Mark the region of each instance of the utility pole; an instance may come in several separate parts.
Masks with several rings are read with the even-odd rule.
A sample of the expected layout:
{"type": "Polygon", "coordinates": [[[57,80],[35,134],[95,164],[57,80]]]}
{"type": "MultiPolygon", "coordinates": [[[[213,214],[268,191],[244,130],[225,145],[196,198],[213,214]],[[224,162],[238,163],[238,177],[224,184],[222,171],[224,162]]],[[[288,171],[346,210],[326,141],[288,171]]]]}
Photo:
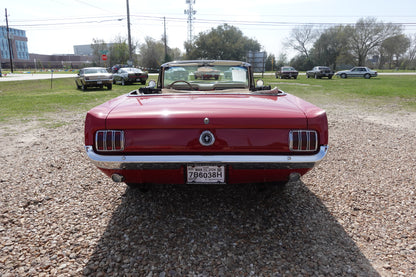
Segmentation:
{"type": "Polygon", "coordinates": [[[166,21],[164,16],[164,38],[163,36],[164,44],[165,58],[165,62],[168,62],[168,54],[167,43],[166,28],[166,21]]]}
{"type": "Polygon", "coordinates": [[[193,38],[192,33],[192,20],[196,18],[192,17],[196,14],[196,10],[194,10],[192,5],[195,4],[195,0],[186,0],[186,5],[187,3],[189,8],[184,10],[184,13],[188,15],[188,22],[187,20],[188,26],[188,43],[192,43],[193,38]]]}
{"type": "Polygon", "coordinates": [[[7,35],[9,50],[10,63],[11,73],[13,73],[13,54],[11,41],[9,28],[8,23],[8,21],[7,8],[5,9],[6,25],[7,35]]]}
{"type": "Polygon", "coordinates": [[[132,63],[133,62],[132,55],[132,49],[131,38],[130,23],[130,19],[129,4],[129,0],[126,0],[127,10],[127,21],[128,33],[128,37],[129,53],[129,59],[132,63]]]}

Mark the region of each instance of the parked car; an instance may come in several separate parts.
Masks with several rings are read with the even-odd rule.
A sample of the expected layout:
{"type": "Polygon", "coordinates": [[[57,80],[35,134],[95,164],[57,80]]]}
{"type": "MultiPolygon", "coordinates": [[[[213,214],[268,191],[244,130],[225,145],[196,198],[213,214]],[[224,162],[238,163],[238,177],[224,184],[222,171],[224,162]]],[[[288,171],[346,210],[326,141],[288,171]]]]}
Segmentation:
{"type": "Polygon", "coordinates": [[[206,66],[202,66],[204,67],[199,67],[194,73],[194,78],[197,79],[199,78],[200,79],[204,80],[214,78],[212,79],[218,80],[220,75],[220,71],[215,69],[214,67],[206,66]]]}
{"type": "Polygon", "coordinates": [[[315,66],[312,70],[306,71],[306,77],[308,78],[312,78],[319,79],[323,77],[327,77],[328,79],[332,79],[334,73],[331,68],[330,68],[326,66],[315,66]]]}
{"type": "Polygon", "coordinates": [[[291,79],[292,77],[295,79],[297,79],[298,75],[298,71],[294,68],[289,66],[282,66],[284,67],[280,67],[275,73],[276,78],[287,79],[291,79]]]}
{"type": "Polygon", "coordinates": [[[185,68],[181,67],[171,67],[173,68],[166,69],[164,73],[165,75],[165,79],[170,80],[188,80],[189,76],[189,73],[185,68]]]}
{"type": "Polygon", "coordinates": [[[112,89],[113,79],[113,75],[106,70],[106,68],[100,67],[88,67],[86,68],[82,68],[77,75],[75,79],[75,82],[78,89],[86,90],[89,87],[97,87],[102,88],[105,86],[110,90],[112,89]]]}
{"type": "Polygon", "coordinates": [[[369,79],[372,77],[377,77],[377,72],[372,70],[367,67],[353,67],[352,69],[348,70],[340,71],[336,73],[336,76],[338,76],[342,78],[353,77],[359,77],[367,79],[369,79]]]}
{"type": "Polygon", "coordinates": [[[148,73],[141,70],[141,69],[130,67],[125,67],[124,68],[120,68],[117,72],[113,74],[113,83],[115,84],[119,84],[123,85],[128,84],[132,84],[136,82],[140,82],[143,86],[145,84],[148,78],[148,73]]]}
{"type": "Polygon", "coordinates": [[[263,85],[261,79],[255,83],[251,65],[246,62],[200,60],[169,62],[161,65],[158,81],[150,81],[148,87],[143,87],[109,101],[92,109],[87,113],[85,121],[85,149],[90,160],[103,172],[117,182],[124,182],[128,185],[144,191],[154,184],[212,184],[223,185],[227,184],[260,183],[271,185],[284,184],[290,179],[296,179],[309,171],[324,158],[328,149],[328,125],[325,111],[306,101],[278,89],[263,85]],[[216,67],[217,76],[221,76],[232,68],[240,68],[231,73],[232,79],[211,80],[191,79],[184,81],[180,75],[175,81],[166,73],[176,67],[183,68],[188,72],[194,72],[197,67],[216,67]]]}

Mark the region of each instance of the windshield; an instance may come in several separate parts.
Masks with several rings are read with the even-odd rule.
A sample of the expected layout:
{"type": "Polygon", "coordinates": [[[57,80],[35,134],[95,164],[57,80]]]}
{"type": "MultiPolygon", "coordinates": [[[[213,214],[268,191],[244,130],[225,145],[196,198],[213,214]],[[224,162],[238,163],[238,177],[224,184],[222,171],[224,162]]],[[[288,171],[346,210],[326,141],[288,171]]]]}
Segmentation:
{"type": "Polygon", "coordinates": [[[102,68],[92,68],[88,69],[85,69],[85,74],[89,74],[104,73],[108,73],[106,69],[102,68]]]}
{"type": "Polygon", "coordinates": [[[249,76],[247,67],[241,66],[219,65],[212,66],[208,65],[182,64],[177,66],[173,66],[165,68],[163,80],[163,84],[164,88],[177,87],[186,90],[191,88],[200,90],[207,89],[220,89],[243,88],[249,88],[249,76]]]}

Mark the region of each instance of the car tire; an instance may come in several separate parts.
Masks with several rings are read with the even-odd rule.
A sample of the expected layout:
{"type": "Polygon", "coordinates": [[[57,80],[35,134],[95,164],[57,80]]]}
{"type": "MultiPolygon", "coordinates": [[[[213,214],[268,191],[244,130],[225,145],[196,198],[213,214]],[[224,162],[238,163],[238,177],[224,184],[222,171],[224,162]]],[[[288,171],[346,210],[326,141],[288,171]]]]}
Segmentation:
{"type": "Polygon", "coordinates": [[[145,85],[146,83],[146,81],[141,81],[141,85],[145,85]]]}
{"type": "Polygon", "coordinates": [[[306,73],[306,78],[310,79],[309,78],[311,77],[307,74],[306,73]]]}
{"type": "Polygon", "coordinates": [[[348,77],[347,76],[345,73],[343,73],[339,76],[344,79],[348,77]]]}
{"type": "Polygon", "coordinates": [[[297,79],[297,76],[292,77],[295,79],[297,79]]]}
{"type": "Polygon", "coordinates": [[[85,91],[87,90],[87,86],[83,84],[82,83],[81,88],[84,92],[85,91]]]}
{"type": "Polygon", "coordinates": [[[81,86],[77,84],[79,83],[76,82],[76,85],[77,89],[81,89],[81,86]]]}
{"type": "Polygon", "coordinates": [[[366,79],[370,79],[371,77],[371,75],[367,73],[364,75],[365,80],[366,79]]]}
{"type": "Polygon", "coordinates": [[[112,84],[108,84],[110,85],[107,85],[107,89],[110,90],[112,89],[112,84]]]}
{"type": "Polygon", "coordinates": [[[328,79],[332,79],[332,76],[328,76],[328,79]]]}

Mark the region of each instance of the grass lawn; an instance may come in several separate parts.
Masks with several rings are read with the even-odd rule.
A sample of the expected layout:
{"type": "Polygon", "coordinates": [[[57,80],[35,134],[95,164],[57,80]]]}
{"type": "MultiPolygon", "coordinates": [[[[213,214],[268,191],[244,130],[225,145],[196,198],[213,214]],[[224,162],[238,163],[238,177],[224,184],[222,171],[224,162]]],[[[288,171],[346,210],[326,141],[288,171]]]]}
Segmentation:
{"type": "Polygon", "coordinates": [[[318,105],[321,103],[335,103],[340,104],[363,105],[370,107],[385,106],[394,106],[400,109],[412,111],[416,111],[416,75],[386,75],[371,79],[357,78],[351,78],[343,79],[335,77],[330,80],[326,78],[321,79],[307,78],[304,76],[299,76],[297,80],[291,79],[277,79],[273,76],[265,76],[264,81],[273,87],[276,86],[284,91],[298,96],[318,105]]]}
{"type": "Polygon", "coordinates": [[[90,88],[86,91],[76,89],[74,78],[55,78],[53,81],[51,90],[51,80],[45,80],[13,81],[0,82],[0,122],[8,121],[13,119],[22,120],[28,120],[35,118],[40,120],[44,117],[50,118],[51,114],[70,112],[76,112],[85,113],[91,108],[108,100],[135,89],[141,86],[137,84],[124,86],[118,85],[113,85],[113,90],[94,88],[90,88]]]}
{"type": "MultiPolygon", "coordinates": [[[[26,121],[35,118],[39,120],[43,118],[50,119],[55,114],[69,112],[86,113],[89,109],[110,99],[138,88],[138,84],[126,86],[114,85],[112,90],[93,88],[83,91],[76,89],[74,78],[55,78],[51,87],[51,80],[12,81],[8,82],[0,82],[0,122],[7,122],[13,120],[26,121]]],[[[332,103],[354,105],[378,106],[382,105],[393,106],[397,109],[416,111],[416,76],[381,76],[367,80],[362,78],[348,79],[333,78],[332,80],[324,79],[308,79],[304,76],[299,76],[298,80],[277,79],[273,76],[264,76],[263,80],[272,87],[276,86],[288,93],[296,95],[318,105],[328,105],[332,103]]],[[[157,79],[153,75],[150,79],[157,79]]]]}

